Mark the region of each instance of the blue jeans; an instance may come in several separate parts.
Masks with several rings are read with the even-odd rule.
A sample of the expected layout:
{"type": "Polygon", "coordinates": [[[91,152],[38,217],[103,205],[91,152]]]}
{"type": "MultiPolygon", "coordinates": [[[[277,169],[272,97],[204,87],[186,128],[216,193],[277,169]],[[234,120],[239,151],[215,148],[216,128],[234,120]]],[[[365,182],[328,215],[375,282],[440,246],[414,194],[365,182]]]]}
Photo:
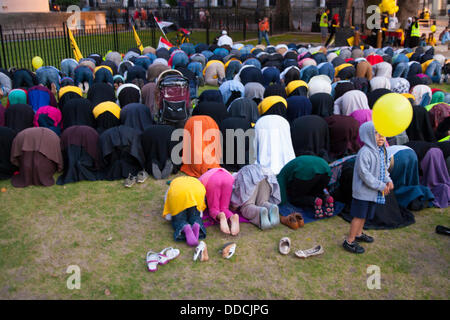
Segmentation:
{"type": "Polygon", "coordinates": [[[81,83],[86,82],[88,82],[90,88],[92,86],[93,80],[93,74],[90,68],[86,66],[80,66],[76,68],[74,72],[74,76],[75,86],[77,86],[81,83]]]}
{"type": "Polygon", "coordinates": [[[78,66],[78,62],[75,59],[69,58],[62,60],[61,65],[61,71],[65,76],[73,78],[74,76],[74,71],[77,66],[78,66]]]}
{"type": "Polygon", "coordinates": [[[258,44],[261,44],[262,40],[262,38],[263,36],[265,40],[267,44],[267,45],[271,45],[270,44],[268,36],[268,32],[266,31],[260,31],[259,29],[258,34],[258,44]]]}
{"type": "Polygon", "coordinates": [[[400,62],[395,66],[394,71],[392,76],[395,78],[396,77],[401,77],[406,79],[408,75],[409,69],[409,64],[406,62],[400,62]]]}
{"type": "Polygon", "coordinates": [[[437,61],[432,61],[428,67],[427,68],[425,74],[430,77],[430,78],[433,82],[434,83],[440,83],[441,77],[441,68],[442,70],[440,63],[437,61]]]}
{"type": "Polygon", "coordinates": [[[201,217],[199,212],[196,207],[192,207],[186,209],[180,213],[173,216],[171,221],[174,229],[174,241],[185,241],[186,239],[185,235],[183,231],[184,226],[188,224],[192,226],[197,222],[200,226],[199,239],[206,239],[206,228],[205,228],[201,217]]]}
{"type": "Polygon", "coordinates": [[[36,70],[36,75],[38,79],[38,82],[43,85],[49,87],[53,82],[56,86],[57,90],[61,89],[60,88],[60,77],[59,73],[57,69],[51,66],[43,66],[36,70]]]}

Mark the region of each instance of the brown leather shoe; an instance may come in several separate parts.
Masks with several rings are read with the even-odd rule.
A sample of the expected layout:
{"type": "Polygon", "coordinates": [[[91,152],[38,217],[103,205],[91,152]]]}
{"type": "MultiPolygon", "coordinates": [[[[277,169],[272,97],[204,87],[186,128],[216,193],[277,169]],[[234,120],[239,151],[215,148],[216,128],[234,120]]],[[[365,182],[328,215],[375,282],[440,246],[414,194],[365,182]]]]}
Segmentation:
{"type": "Polygon", "coordinates": [[[280,222],[285,225],[294,230],[298,229],[299,227],[296,217],[292,214],[285,216],[280,215],[280,222]]]}
{"type": "Polygon", "coordinates": [[[304,225],[304,220],[301,214],[297,212],[295,212],[291,214],[294,215],[297,221],[299,227],[303,227],[304,225]]]}

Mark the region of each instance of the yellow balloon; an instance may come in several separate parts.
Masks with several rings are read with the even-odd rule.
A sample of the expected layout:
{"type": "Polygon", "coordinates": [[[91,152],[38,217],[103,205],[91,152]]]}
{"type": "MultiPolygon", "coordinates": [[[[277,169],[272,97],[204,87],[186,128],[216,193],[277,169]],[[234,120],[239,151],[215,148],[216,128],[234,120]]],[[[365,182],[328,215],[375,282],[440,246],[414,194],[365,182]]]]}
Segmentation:
{"type": "Polygon", "coordinates": [[[412,120],[413,112],[411,104],[407,98],[400,94],[396,93],[389,93],[378,99],[375,104],[372,111],[372,119],[376,130],[382,135],[386,137],[393,137],[405,131],[409,126],[412,120]]]}
{"type": "Polygon", "coordinates": [[[35,69],[41,68],[39,67],[43,66],[43,62],[44,63],[41,57],[37,56],[35,56],[32,60],[32,64],[35,69]]]}

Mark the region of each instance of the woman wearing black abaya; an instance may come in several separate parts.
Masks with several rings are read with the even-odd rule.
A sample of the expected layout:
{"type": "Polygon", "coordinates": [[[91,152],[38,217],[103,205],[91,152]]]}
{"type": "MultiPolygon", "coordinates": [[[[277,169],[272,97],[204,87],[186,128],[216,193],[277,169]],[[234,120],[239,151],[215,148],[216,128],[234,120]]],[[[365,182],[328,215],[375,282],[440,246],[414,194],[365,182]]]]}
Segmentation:
{"type": "Polygon", "coordinates": [[[336,86],[334,92],[334,100],[336,100],[347,92],[353,90],[355,90],[355,87],[353,83],[348,81],[344,81],[346,82],[339,82],[336,86]]]}
{"type": "Polygon", "coordinates": [[[96,130],[92,127],[81,125],[75,125],[65,130],[61,136],[61,147],[64,163],[64,170],[62,175],[58,178],[57,183],[59,185],[86,180],[89,181],[95,181],[100,178],[98,169],[100,169],[99,160],[98,142],[99,136],[96,130]]]}
{"type": "Polygon", "coordinates": [[[285,86],[281,84],[270,84],[265,90],[264,94],[264,98],[271,96],[280,96],[286,99],[287,97],[286,93],[285,86]]]}
{"type": "Polygon", "coordinates": [[[251,122],[247,119],[239,117],[229,117],[231,118],[224,119],[219,126],[222,133],[223,141],[222,145],[223,147],[223,162],[222,166],[229,171],[236,172],[240,170],[244,166],[250,163],[249,154],[249,150],[251,141],[251,137],[245,137],[245,141],[236,137],[235,134],[238,134],[241,129],[243,134],[245,134],[247,130],[251,128],[251,122]],[[233,130],[228,132],[228,135],[226,130],[233,130]],[[230,149],[231,145],[233,145],[233,149],[230,149]],[[242,142],[242,146],[238,144],[242,142]],[[236,130],[239,130],[237,133],[236,130]]]}
{"type": "Polygon", "coordinates": [[[330,148],[329,155],[335,159],[339,159],[349,155],[355,154],[359,151],[360,147],[358,140],[359,126],[359,122],[350,116],[340,115],[335,115],[325,118],[328,125],[330,138],[330,148]]]}
{"type": "Polygon", "coordinates": [[[258,109],[257,105],[254,100],[248,98],[242,97],[244,98],[239,98],[233,101],[228,108],[228,113],[230,117],[244,118],[249,121],[254,125],[259,117],[258,109]]]}
{"type": "Polygon", "coordinates": [[[207,101],[209,102],[202,102],[197,105],[194,109],[192,113],[192,116],[201,115],[209,116],[214,119],[217,124],[220,124],[224,119],[228,117],[228,113],[226,107],[223,103],[224,102],[217,103],[219,102],[211,102],[207,101]]]}
{"type": "Polygon", "coordinates": [[[117,89],[117,93],[118,103],[121,108],[123,108],[129,104],[134,103],[141,103],[141,89],[137,86],[133,84],[129,83],[122,85],[117,89]]]}
{"type": "Polygon", "coordinates": [[[151,113],[149,108],[143,104],[137,103],[132,103],[126,105],[120,112],[120,120],[123,125],[130,127],[137,130],[142,133],[145,129],[153,124],[151,113]]]}
{"type": "Polygon", "coordinates": [[[59,96],[58,107],[62,112],[66,103],[73,99],[77,99],[82,98],[82,92],[80,88],[75,86],[66,86],[62,88],[61,88],[59,92],[59,96]]]}
{"type": "Polygon", "coordinates": [[[380,89],[375,89],[374,91],[367,93],[368,103],[371,110],[375,104],[377,100],[386,94],[391,93],[392,91],[388,89],[382,88],[378,88],[380,89]]]}
{"type": "Polygon", "coordinates": [[[116,96],[114,91],[114,87],[108,84],[104,83],[95,83],[90,87],[87,95],[87,99],[91,101],[92,105],[96,106],[100,103],[108,101],[115,102],[116,102],[116,96]]]}
{"type": "Polygon", "coordinates": [[[312,110],[311,114],[319,116],[324,118],[333,115],[333,111],[334,103],[333,99],[331,95],[327,93],[318,93],[314,94],[309,98],[312,105],[312,110]]]}
{"type": "Polygon", "coordinates": [[[431,123],[430,119],[429,114],[425,108],[421,106],[413,105],[413,117],[411,122],[409,126],[406,130],[409,140],[414,141],[423,141],[434,142],[436,141],[434,132],[431,123]]]}
{"type": "Polygon", "coordinates": [[[199,97],[199,103],[202,102],[208,102],[206,101],[221,103],[223,102],[223,98],[221,92],[218,90],[209,89],[202,92],[199,97]]]}
{"type": "Polygon", "coordinates": [[[179,141],[171,141],[171,136],[175,128],[169,125],[151,125],[142,133],[142,144],[145,161],[144,167],[147,172],[151,172],[155,179],[165,179],[172,173],[178,172],[179,166],[172,165],[171,154],[173,148],[179,141]]]}
{"type": "Polygon", "coordinates": [[[33,127],[34,112],[31,106],[26,104],[14,104],[7,108],[5,112],[5,126],[13,130],[17,133],[27,128],[33,127]]]}
{"type": "Polygon", "coordinates": [[[17,134],[12,129],[5,127],[0,127],[0,180],[9,179],[17,169],[11,162],[10,159],[11,149],[13,140],[17,134]]]}
{"type": "Polygon", "coordinates": [[[119,106],[111,101],[107,101],[99,104],[94,108],[92,112],[96,121],[96,128],[99,134],[103,133],[106,130],[120,125],[120,114],[121,110],[119,106]]]}
{"type": "Polygon", "coordinates": [[[82,126],[89,126],[95,129],[95,119],[93,113],[92,114],[93,108],[92,103],[87,99],[82,98],[78,98],[67,101],[63,109],[61,110],[63,122],[63,130],[75,125],[82,126]]]}
{"type": "Polygon", "coordinates": [[[327,122],[321,117],[314,115],[307,115],[294,120],[291,127],[291,136],[296,157],[303,155],[313,155],[321,157],[327,161],[329,161],[329,131],[327,122]]]}

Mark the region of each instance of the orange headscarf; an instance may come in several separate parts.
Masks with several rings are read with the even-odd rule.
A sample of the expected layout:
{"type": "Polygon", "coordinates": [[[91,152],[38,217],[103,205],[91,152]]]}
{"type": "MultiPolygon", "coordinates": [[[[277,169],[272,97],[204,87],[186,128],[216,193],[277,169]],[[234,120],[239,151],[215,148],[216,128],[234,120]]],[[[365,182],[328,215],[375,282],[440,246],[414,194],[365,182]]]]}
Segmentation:
{"type": "Polygon", "coordinates": [[[200,116],[192,116],[186,123],[184,129],[185,129],[183,137],[183,164],[180,170],[190,176],[199,177],[211,168],[220,168],[220,160],[222,151],[220,139],[220,131],[216,122],[211,117],[202,115],[200,116]]]}

